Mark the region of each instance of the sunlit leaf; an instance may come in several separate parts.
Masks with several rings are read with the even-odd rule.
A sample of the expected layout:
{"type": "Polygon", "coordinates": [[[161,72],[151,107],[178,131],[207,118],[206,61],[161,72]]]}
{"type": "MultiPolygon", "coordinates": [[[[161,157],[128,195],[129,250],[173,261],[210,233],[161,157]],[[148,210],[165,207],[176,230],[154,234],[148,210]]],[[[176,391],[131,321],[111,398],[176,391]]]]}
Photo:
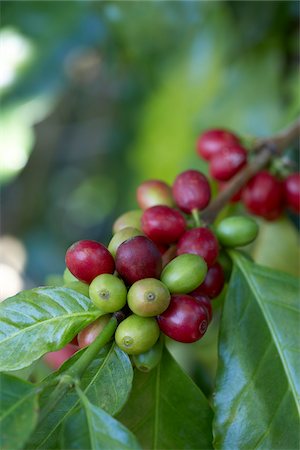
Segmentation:
{"type": "Polygon", "coordinates": [[[45,353],[58,350],[71,341],[78,331],[93,321],[103,313],[99,310],[95,310],[89,298],[67,288],[38,288],[32,290],[24,291],[6,300],[0,304],[0,364],[1,370],[6,371],[20,369],[29,365],[45,353]]]}

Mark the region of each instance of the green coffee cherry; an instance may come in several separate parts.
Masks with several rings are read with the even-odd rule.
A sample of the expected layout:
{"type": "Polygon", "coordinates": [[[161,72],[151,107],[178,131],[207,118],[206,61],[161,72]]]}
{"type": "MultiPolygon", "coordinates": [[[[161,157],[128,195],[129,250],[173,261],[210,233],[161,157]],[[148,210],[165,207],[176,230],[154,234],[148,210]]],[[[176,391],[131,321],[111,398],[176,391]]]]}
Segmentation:
{"type": "Polygon", "coordinates": [[[138,316],[133,314],[121,322],[118,327],[115,334],[115,340],[118,346],[126,353],[132,355],[136,355],[148,351],[156,342],[159,337],[160,331],[157,322],[154,318],[147,318],[138,316]]]}
{"type": "Polygon", "coordinates": [[[115,258],[118,247],[126,240],[136,236],[143,235],[141,231],[136,228],[130,227],[126,227],[124,228],[123,228],[114,235],[111,240],[108,246],[108,249],[114,258],[115,258]]]}
{"type": "Polygon", "coordinates": [[[64,283],[70,283],[68,282],[78,281],[78,279],[70,272],[68,268],[67,267],[64,271],[63,275],[63,279],[64,283]]]}
{"type": "Polygon", "coordinates": [[[75,281],[69,282],[64,285],[64,287],[71,289],[86,296],[87,297],[89,297],[89,285],[85,283],[81,282],[77,280],[78,281],[75,281]]]}
{"type": "Polygon", "coordinates": [[[161,280],[168,288],[171,293],[184,294],[191,292],[195,289],[204,281],[207,271],[207,265],[203,258],[194,254],[183,254],[178,256],[166,265],[161,274],[161,280]]]}
{"type": "Polygon", "coordinates": [[[141,230],[141,217],[144,211],[140,210],[133,210],[127,212],[123,214],[114,222],[113,227],[113,233],[116,233],[122,229],[126,227],[132,227],[141,230]]]}
{"type": "Polygon", "coordinates": [[[115,276],[110,274],[101,274],[95,278],[92,282],[89,287],[89,295],[94,305],[100,309],[104,312],[109,313],[117,311],[125,306],[126,302],[127,290],[125,285],[123,281],[115,276]]]}
{"type": "Polygon", "coordinates": [[[129,306],[132,311],[139,316],[148,317],[159,315],[166,310],[169,305],[171,296],[167,287],[160,281],[154,278],[145,278],[134,283],[128,291],[127,300],[129,306]]]}
{"type": "Polygon", "coordinates": [[[159,363],[161,359],[162,355],[163,345],[163,338],[162,334],[156,343],[156,344],[147,351],[138,355],[134,355],[133,357],[133,361],[137,369],[143,372],[148,372],[155,368],[159,363]]]}
{"type": "Polygon", "coordinates": [[[243,216],[231,216],[223,220],[217,225],[215,230],[218,239],[221,244],[226,247],[237,247],[246,245],[252,242],[256,237],[258,233],[258,225],[252,218],[243,216]]]}

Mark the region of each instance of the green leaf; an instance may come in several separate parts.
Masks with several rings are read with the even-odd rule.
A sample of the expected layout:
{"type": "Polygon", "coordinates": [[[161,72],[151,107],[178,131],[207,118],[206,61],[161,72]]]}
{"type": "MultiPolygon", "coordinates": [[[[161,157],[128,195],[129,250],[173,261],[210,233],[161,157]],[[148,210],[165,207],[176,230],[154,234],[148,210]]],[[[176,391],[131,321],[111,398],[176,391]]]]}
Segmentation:
{"type": "Polygon", "coordinates": [[[63,426],[62,433],[61,447],[69,449],[102,450],[126,450],[141,449],[134,435],[119,422],[108,414],[102,409],[90,403],[85,395],[81,393],[80,397],[83,408],[78,410],[67,419],[63,426]]]}
{"type": "Polygon", "coordinates": [[[184,373],[168,351],[164,350],[161,362],[155,369],[148,373],[135,372],[133,387],[129,400],[118,418],[124,424],[137,436],[143,448],[160,449],[207,449],[212,448],[212,433],[211,429],[212,411],[204,395],[188,376],[184,373]]]}
{"type": "Polygon", "coordinates": [[[21,449],[36,426],[38,409],[38,400],[35,386],[27,382],[7,374],[0,374],[0,384],[1,388],[0,405],[0,448],[3,450],[16,450],[21,449]]]}
{"type": "Polygon", "coordinates": [[[88,298],[72,290],[65,288],[38,288],[32,290],[24,291],[6,300],[0,304],[0,366],[2,371],[7,371],[20,369],[29,365],[45,353],[58,350],[71,341],[78,331],[93,321],[103,313],[99,310],[92,309],[92,303],[88,298]]]}
{"type": "Polygon", "coordinates": [[[216,386],[214,432],[216,448],[229,449],[299,449],[299,399],[300,381],[299,334],[299,304],[298,300],[299,288],[298,280],[289,275],[256,265],[238,253],[232,252],[234,267],[221,321],[219,352],[220,358],[216,386]]]}
{"type": "MultiPolygon", "coordinates": [[[[110,343],[103,347],[97,356],[92,362],[85,372],[81,380],[80,387],[88,398],[96,405],[102,408],[108,413],[112,415],[116,414],[124,405],[128,397],[132,384],[133,372],[131,363],[129,357],[114,344],[110,343]]],[[[43,449],[54,448],[60,426],[66,417],[68,417],[72,409],[78,405],[78,397],[75,390],[68,392],[37,430],[32,437],[30,443],[29,448],[41,448],[43,449]]],[[[59,371],[49,376],[45,381],[51,381],[58,374],[62,374],[74,364],[85,350],[77,353],[62,366],[59,371]]],[[[47,402],[48,398],[51,393],[53,388],[48,387],[42,394],[40,400],[41,409],[47,402]]]]}

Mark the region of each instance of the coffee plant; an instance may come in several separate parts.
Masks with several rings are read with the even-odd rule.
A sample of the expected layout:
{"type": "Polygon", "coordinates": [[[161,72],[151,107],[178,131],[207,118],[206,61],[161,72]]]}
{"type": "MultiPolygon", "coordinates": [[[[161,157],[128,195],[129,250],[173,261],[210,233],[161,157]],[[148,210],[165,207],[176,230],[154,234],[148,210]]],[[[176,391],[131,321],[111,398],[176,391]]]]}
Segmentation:
{"type": "Polygon", "coordinates": [[[66,252],[66,267],[63,286],[42,287],[23,291],[0,304],[1,426],[1,449],[6,450],[31,449],[223,449],[299,449],[299,285],[297,279],[288,274],[257,265],[246,251],[259,233],[257,218],[276,220],[286,208],[298,214],[300,210],[300,175],[283,165],[280,172],[271,165],[299,135],[299,121],[274,137],[258,140],[248,150],[241,138],[228,130],[215,129],[204,132],[197,141],[197,154],[208,162],[211,180],[195,169],[179,173],[171,187],[161,180],[147,180],[137,188],[138,209],[124,213],[113,225],[113,235],[107,247],[96,241],[85,239],[71,245],[66,252]],[[167,347],[174,340],[186,345],[202,339],[211,323],[217,300],[227,288],[220,321],[218,369],[212,398],[207,398],[171,355],[167,347]],[[42,356],[56,371],[35,383],[26,380],[20,369],[29,368],[42,356]],[[240,215],[230,215],[223,206],[238,201],[245,205],[240,215]],[[212,196],[211,183],[218,183],[219,195],[212,196]]]}

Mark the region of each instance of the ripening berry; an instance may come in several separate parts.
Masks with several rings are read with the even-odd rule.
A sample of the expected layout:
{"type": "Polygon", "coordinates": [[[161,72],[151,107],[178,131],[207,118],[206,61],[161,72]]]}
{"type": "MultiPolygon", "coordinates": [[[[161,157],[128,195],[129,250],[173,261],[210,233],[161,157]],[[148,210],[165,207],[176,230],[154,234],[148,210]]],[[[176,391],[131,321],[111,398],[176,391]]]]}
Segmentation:
{"type": "Polygon", "coordinates": [[[207,296],[212,299],[218,296],[221,292],[224,286],[225,280],[224,272],[222,266],[216,261],[208,270],[205,278],[202,284],[201,284],[192,292],[188,295],[196,296],[197,295],[202,295],[207,296]]]}
{"type": "Polygon", "coordinates": [[[80,331],[77,337],[79,347],[84,348],[90,345],[97,337],[108,323],[111,317],[110,313],[102,316],[87,326],[87,327],[80,331]]]}
{"type": "Polygon", "coordinates": [[[167,310],[157,318],[158,324],[161,331],[169,337],[179,342],[190,343],[197,341],[205,334],[208,324],[207,314],[205,308],[196,299],[189,295],[172,295],[170,304],[167,310]]]}
{"type": "Polygon", "coordinates": [[[130,285],[139,280],[145,278],[159,278],[162,268],[162,260],[161,255],[157,247],[151,240],[144,236],[136,236],[124,242],[118,247],[116,255],[116,270],[126,283],[130,285]]]}
{"type": "Polygon", "coordinates": [[[201,134],[197,141],[197,151],[198,155],[204,159],[209,161],[213,156],[226,146],[231,145],[237,145],[241,142],[238,137],[230,131],[222,129],[212,129],[208,130],[201,134]]]}
{"type": "Polygon", "coordinates": [[[295,173],[290,175],[284,180],[284,190],[285,200],[287,205],[290,209],[296,213],[300,214],[300,175],[299,173],[295,173]]]}
{"type": "Polygon", "coordinates": [[[274,177],[273,175],[266,171],[261,171],[254,176],[247,184],[243,191],[242,198],[247,210],[251,213],[264,218],[267,220],[274,220],[278,218],[282,211],[284,204],[284,194],[283,183],[274,177]]]}
{"type": "Polygon", "coordinates": [[[219,181],[227,181],[231,178],[246,164],[247,160],[247,153],[245,149],[239,145],[228,146],[220,150],[216,155],[211,158],[210,163],[210,173],[212,178],[219,181]]]}
{"type": "Polygon", "coordinates": [[[218,242],[214,234],[209,228],[199,227],[186,231],[182,236],[179,241],[177,245],[177,255],[188,253],[195,254],[201,256],[206,262],[208,267],[212,266],[216,260],[218,256],[218,242]]]}
{"type": "Polygon", "coordinates": [[[122,229],[127,227],[131,227],[136,229],[141,230],[141,222],[142,210],[133,210],[131,211],[125,212],[125,213],[118,217],[118,219],[114,222],[113,227],[113,232],[114,234],[121,230],[122,229]]]}
{"type": "Polygon", "coordinates": [[[163,205],[157,205],[159,206],[154,206],[144,211],[141,221],[142,225],[142,229],[149,238],[155,242],[165,244],[169,244],[177,242],[186,229],[186,223],[182,214],[173,208],[163,205]]]}
{"type": "Polygon", "coordinates": [[[137,189],[137,201],[140,208],[144,210],[157,205],[166,205],[170,207],[174,206],[174,201],[172,195],[172,191],[170,186],[164,182],[160,180],[148,180],[139,185],[137,189]]]}
{"type": "Polygon", "coordinates": [[[66,252],[66,266],[75,277],[80,280],[89,284],[96,276],[104,273],[108,273],[112,274],[114,272],[115,266],[114,260],[112,256],[105,246],[98,242],[91,240],[82,240],[74,243],[66,252]]]}
{"type": "Polygon", "coordinates": [[[201,210],[205,208],[208,204],[210,200],[211,196],[211,191],[210,186],[207,179],[204,174],[196,170],[188,170],[181,173],[177,176],[173,185],[173,195],[177,205],[183,212],[190,214],[193,209],[201,210]]]}
{"type": "Polygon", "coordinates": [[[165,284],[158,280],[153,278],[145,278],[134,283],[129,289],[127,299],[128,305],[132,312],[143,317],[147,317],[156,316],[166,310],[170,302],[170,293],[165,284]]]}

